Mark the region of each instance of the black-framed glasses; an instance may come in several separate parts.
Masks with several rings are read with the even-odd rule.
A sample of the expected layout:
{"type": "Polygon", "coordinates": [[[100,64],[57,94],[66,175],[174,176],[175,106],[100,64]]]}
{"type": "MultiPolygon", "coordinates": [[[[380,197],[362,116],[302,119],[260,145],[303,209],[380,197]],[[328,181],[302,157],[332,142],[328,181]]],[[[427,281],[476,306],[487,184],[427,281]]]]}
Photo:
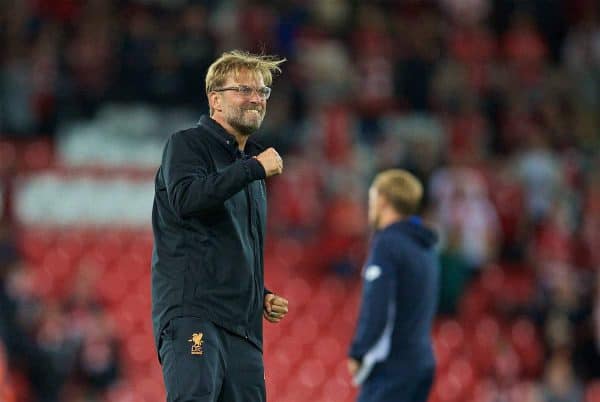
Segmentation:
{"type": "Polygon", "coordinates": [[[250,98],[255,91],[261,99],[266,100],[270,97],[271,92],[271,88],[266,86],[259,88],[254,88],[249,86],[243,85],[233,87],[226,87],[212,90],[215,92],[232,91],[236,91],[242,96],[246,98],[250,98]]]}

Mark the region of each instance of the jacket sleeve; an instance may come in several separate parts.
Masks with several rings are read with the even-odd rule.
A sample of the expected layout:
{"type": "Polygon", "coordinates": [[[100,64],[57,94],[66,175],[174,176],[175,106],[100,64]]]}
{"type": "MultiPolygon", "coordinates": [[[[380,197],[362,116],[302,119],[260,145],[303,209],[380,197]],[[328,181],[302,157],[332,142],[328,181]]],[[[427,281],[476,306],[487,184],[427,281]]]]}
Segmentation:
{"type": "Polygon", "coordinates": [[[377,239],[373,244],[368,266],[363,269],[363,285],[360,312],[354,337],[349,352],[349,356],[361,362],[366,354],[373,351],[377,345],[381,345],[386,332],[391,331],[391,328],[386,331],[389,326],[393,324],[396,300],[395,293],[397,276],[392,259],[391,252],[382,239],[377,239]]]}
{"type": "Polygon", "coordinates": [[[169,202],[175,213],[182,218],[219,205],[244,188],[249,182],[266,178],[265,172],[259,161],[254,158],[238,160],[221,171],[209,173],[209,156],[200,152],[189,144],[184,135],[177,133],[170,138],[165,146],[161,168],[169,202]]]}

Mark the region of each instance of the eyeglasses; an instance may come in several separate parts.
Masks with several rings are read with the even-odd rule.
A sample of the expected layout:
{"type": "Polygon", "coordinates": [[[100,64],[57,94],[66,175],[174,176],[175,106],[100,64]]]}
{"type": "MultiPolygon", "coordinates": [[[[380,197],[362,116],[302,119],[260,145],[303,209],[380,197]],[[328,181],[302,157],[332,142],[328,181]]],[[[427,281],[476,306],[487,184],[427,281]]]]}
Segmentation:
{"type": "Polygon", "coordinates": [[[270,97],[271,92],[271,88],[266,86],[259,88],[255,88],[243,85],[233,87],[228,87],[212,90],[215,92],[232,91],[236,91],[242,96],[246,98],[250,98],[255,91],[261,99],[266,100],[270,97]]]}

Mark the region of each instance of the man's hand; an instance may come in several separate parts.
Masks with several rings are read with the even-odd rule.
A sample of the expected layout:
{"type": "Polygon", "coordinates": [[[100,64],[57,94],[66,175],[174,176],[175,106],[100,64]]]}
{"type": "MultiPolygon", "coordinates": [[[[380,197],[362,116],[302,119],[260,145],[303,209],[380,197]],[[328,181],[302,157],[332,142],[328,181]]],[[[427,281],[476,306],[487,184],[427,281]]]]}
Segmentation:
{"type": "Polygon", "coordinates": [[[276,175],[281,174],[283,170],[283,161],[281,157],[274,148],[270,147],[255,157],[261,164],[266,172],[266,176],[269,177],[276,175]]]}
{"type": "Polygon", "coordinates": [[[264,300],[264,307],[263,312],[264,318],[268,321],[272,323],[277,323],[281,321],[285,316],[288,312],[288,301],[284,298],[271,293],[265,295],[264,300]]]}
{"type": "Polygon", "coordinates": [[[348,358],[347,362],[347,366],[349,373],[352,377],[354,377],[358,371],[360,367],[360,363],[356,360],[352,358],[348,358]]]}

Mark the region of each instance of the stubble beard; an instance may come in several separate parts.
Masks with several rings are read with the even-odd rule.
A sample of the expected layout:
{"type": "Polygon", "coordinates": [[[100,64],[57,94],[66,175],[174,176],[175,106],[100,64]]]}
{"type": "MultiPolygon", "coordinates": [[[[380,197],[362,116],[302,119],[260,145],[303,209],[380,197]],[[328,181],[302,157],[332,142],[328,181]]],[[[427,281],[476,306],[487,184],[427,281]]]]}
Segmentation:
{"type": "Polygon", "coordinates": [[[227,119],[229,124],[239,132],[243,135],[248,136],[252,134],[259,129],[261,125],[265,115],[265,110],[260,108],[245,107],[247,108],[239,108],[235,114],[229,115],[227,119]],[[260,117],[252,117],[247,114],[251,113],[253,112],[247,112],[250,110],[257,110],[260,117]]]}

